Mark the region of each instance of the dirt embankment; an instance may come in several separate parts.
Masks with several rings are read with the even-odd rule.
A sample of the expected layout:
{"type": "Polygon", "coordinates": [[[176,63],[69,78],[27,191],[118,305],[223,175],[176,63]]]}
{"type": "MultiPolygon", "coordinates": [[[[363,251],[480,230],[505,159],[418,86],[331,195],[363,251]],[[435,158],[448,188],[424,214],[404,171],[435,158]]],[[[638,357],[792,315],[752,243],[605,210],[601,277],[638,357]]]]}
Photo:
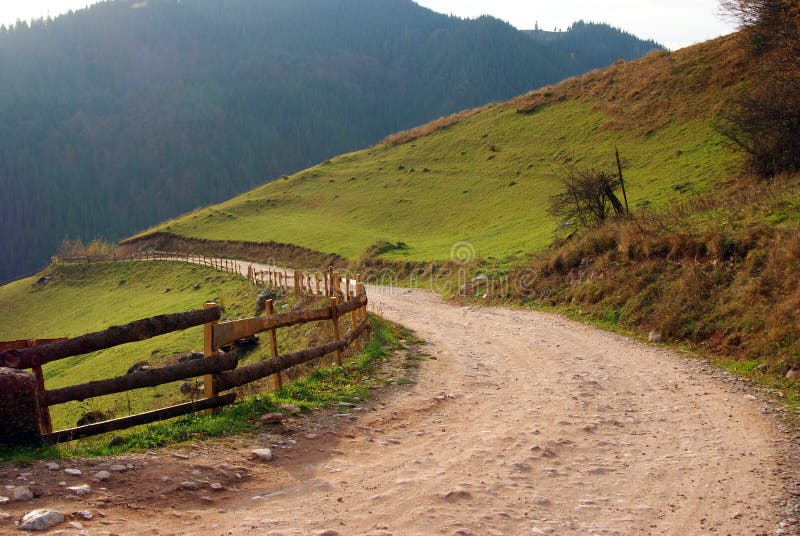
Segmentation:
{"type": "Polygon", "coordinates": [[[155,233],[125,240],[120,243],[118,255],[124,256],[148,250],[183,252],[212,257],[221,257],[242,259],[284,266],[303,266],[325,268],[329,266],[340,268],[347,266],[348,260],[336,254],[328,254],[299,246],[271,241],[265,242],[223,241],[186,237],[164,232],[155,233]]]}

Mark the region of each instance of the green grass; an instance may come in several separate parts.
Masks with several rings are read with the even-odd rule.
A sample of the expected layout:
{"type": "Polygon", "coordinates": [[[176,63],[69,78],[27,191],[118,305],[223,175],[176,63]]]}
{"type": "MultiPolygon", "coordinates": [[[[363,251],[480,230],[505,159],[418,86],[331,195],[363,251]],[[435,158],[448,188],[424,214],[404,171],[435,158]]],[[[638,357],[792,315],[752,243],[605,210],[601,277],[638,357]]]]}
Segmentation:
{"type": "Polygon", "coordinates": [[[386,358],[400,347],[400,337],[408,338],[410,334],[401,331],[392,324],[376,317],[370,317],[371,329],[369,339],[363,350],[347,359],[343,368],[333,365],[315,369],[311,374],[286,383],[283,390],[263,393],[249,397],[210,415],[190,415],[162,422],[141,426],[117,433],[123,440],[110,447],[108,434],[62,445],[39,448],[23,448],[0,450],[0,460],[18,463],[36,459],[48,459],[73,456],[103,456],[150,449],[183,442],[259,431],[258,418],[265,413],[279,411],[282,404],[294,404],[304,412],[342,402],[358,402],[366,400],[372,390],[383,385],[376,372],[386,358]]]}
{"type": "Polygon", "coordinates": [[[453,126],[400,146],[382,144],[340,157],[256,189],[226,202],[166,223],[154,229],[197,238],[262,242],[271,240],[298,245],[327,253],[336,253],[354,261],[377,241],[404,242],[408,247],[384,251],[381,258],[418,261],[449,260],[453,243],[469,241],[478,257],[512,258],[542,249],[551,242],[556,223],[546,210],[549,196],[556,192],[564,157],[579,165],[614,168],[614,147],[619,145],[624,161],[629,200],[632,206],[661,206],[680,195],[674,187],[683,184],[701,192],[731,173],[739,162],[715,131],[703,121],[674,123],[648,136],[605,128],[611,117],[593,109],[591,103],[571,101],[546,107],[534,115],[525,115],[497,104],[453,126]]]}
{"type": "MultiPolygon", "coordinates": [[[[48,268],[42,275],[50,277],[50,282],[41,286],[34,284],[38,276],[13,282],[0,288],[0,307],[4,312],[4,321],[0,327],[0,340],[40,338],[72,337],[156,315],[202,308],[204,302],[217,301],[222,308],[223,317],[252,316],[255,295],[244,278],[203,267],[174,262],[155,261],[151,262],[125,262],[82,265],[60,265],[48,268]]],[[[174,354],[203,348],[202,325],[191,329],[84,355],[69,358],[47,364],[44,368],[46,387],[50,389],[123,375],[133,363],[144,360],[154,365],[162,365],[174,354]]],[[[180,402],[185,400],[174,383],[162,386],[55,406],[52,411],[54,429],[71,428],[85,411],[96,410],[118,417],[180,402]]]]}

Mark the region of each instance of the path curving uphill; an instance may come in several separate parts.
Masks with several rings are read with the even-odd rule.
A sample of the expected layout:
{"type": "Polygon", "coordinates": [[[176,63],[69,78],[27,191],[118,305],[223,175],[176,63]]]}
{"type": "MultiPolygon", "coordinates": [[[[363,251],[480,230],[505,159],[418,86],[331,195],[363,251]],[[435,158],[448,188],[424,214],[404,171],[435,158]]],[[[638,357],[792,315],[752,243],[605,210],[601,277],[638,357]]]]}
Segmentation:
{"type": "MultiPolygon", "coordinates": [[[[785,513],[789,451],[785,434],[758,398],[746,392],[736,380],[700,362],[689,360],[664,350],[545,313],[504,308],[452,306],[426,291],[369,287],[370,309],[415,331],[428,344],[421,349],[431,357],[423,361],[413,385],[395,387],[381,399],[345,417],[331,416],[328,424],[294,434],[292,447],[277,452],[274,462],[262,464],[245,459],[254,444],[202,447],[178,459],[150,456],[136,482],[185,467],[199,474],[211,467],[243,468],[252,478],[226,485],[228,492],[202,498],[203,493],[179,488],[180,477],[173,474],[177,491],[124,511],[124,523],[111,511],[106,511],[108,529],[119,534],[169,533],[246,534],[410,535],[649,534],[657,535],[774,534],[785,513]]],[[[788,525],[782,534],[792,534],[796,526],[788,525]]]]}

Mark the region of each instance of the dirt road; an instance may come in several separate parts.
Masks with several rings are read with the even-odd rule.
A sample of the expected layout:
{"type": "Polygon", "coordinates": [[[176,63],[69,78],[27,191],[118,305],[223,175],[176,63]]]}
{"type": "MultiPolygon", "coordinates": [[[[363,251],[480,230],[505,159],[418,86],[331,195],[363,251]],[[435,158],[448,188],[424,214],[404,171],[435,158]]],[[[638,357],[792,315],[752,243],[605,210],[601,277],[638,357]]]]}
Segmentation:
{"type": "MultiPolygon", "coordinates": [[[[267,464],[252,462],[245,456],[256,444],[241,441],[228,445],[199,445],[176,458],[160,453],[128,458],[134,470],[107,485],[103,524],[93,527],[117,534],[392,534],[396,535],[663,534],[774,534],[785,513],[787,439],[771,416],[765,415],[764,403],[709,367],[666,351],[547,314],[507,309],[451,306],[428,292],[369,288],[371,309],[416,331],[428,344],[415,384],[393,388],[381,399],[293,434],[287,449],[275,448],[276,460],[267,464]],[[182,478],[209,482],[239,470],[250,475],[239,483],[231,476],[222,492],[181,488],[182,478]],[[154,488],[148,501],[140,493],[147,484],[154,488]],[[158,479],[162,474],[173,475],[165,484],[158,479]]],[[[787,525],[784,534],[795,533],[796,526],[787,525]]]]}

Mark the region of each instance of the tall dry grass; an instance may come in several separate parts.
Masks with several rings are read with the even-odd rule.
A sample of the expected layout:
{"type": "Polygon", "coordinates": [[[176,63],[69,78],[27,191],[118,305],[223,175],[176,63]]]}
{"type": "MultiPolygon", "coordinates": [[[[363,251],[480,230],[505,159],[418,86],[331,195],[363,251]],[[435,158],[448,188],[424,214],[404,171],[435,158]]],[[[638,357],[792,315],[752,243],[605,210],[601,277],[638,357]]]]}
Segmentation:
{"type": "Polygon", "coordinates": [[[658,330],[666,338],[700,344],[713,353],[761,360],[774,370],[782,373],[791,366],[800,367],[800,210],[800,177],[794,175],[768,184],[742,178],[717,195],[698,197],[658,214],[649,214],[611,222],[556,245],[517,271],[536,274],[536,278],[526,277],[527,286],[515,290],[518,299],[576,307],[598,319],[617,322],[642,331],[658,330]]]}
{"type": "Polygon", "coordinates": [[[487,105],[458,112],[447,116],[441,117],[423,125],[404,131],[393,134],[384,139],[383,143],[391,145],[399,145],[407,143],[435,132],[446,128],[475,115],[489,107],[491,105],[487,105]]]}
{"type": "Polygon", "coordinates": [[[582,100],[591,102],[596,109],[613,116],[605,128],[631,130],[645,134],[662,127],[675,119],[715,118],[734,100],[739,83],[747,78],[747,73],[752,67],[748,61],[743,35],[734,34],[673,52],[654,51],[642,58],[626,62],[621,60],[609,67],[566,80],[556,85],[545,87],[516,98],[506,104],[521,113],[534,113],[544,106],[566,100],[582,100]]]}

